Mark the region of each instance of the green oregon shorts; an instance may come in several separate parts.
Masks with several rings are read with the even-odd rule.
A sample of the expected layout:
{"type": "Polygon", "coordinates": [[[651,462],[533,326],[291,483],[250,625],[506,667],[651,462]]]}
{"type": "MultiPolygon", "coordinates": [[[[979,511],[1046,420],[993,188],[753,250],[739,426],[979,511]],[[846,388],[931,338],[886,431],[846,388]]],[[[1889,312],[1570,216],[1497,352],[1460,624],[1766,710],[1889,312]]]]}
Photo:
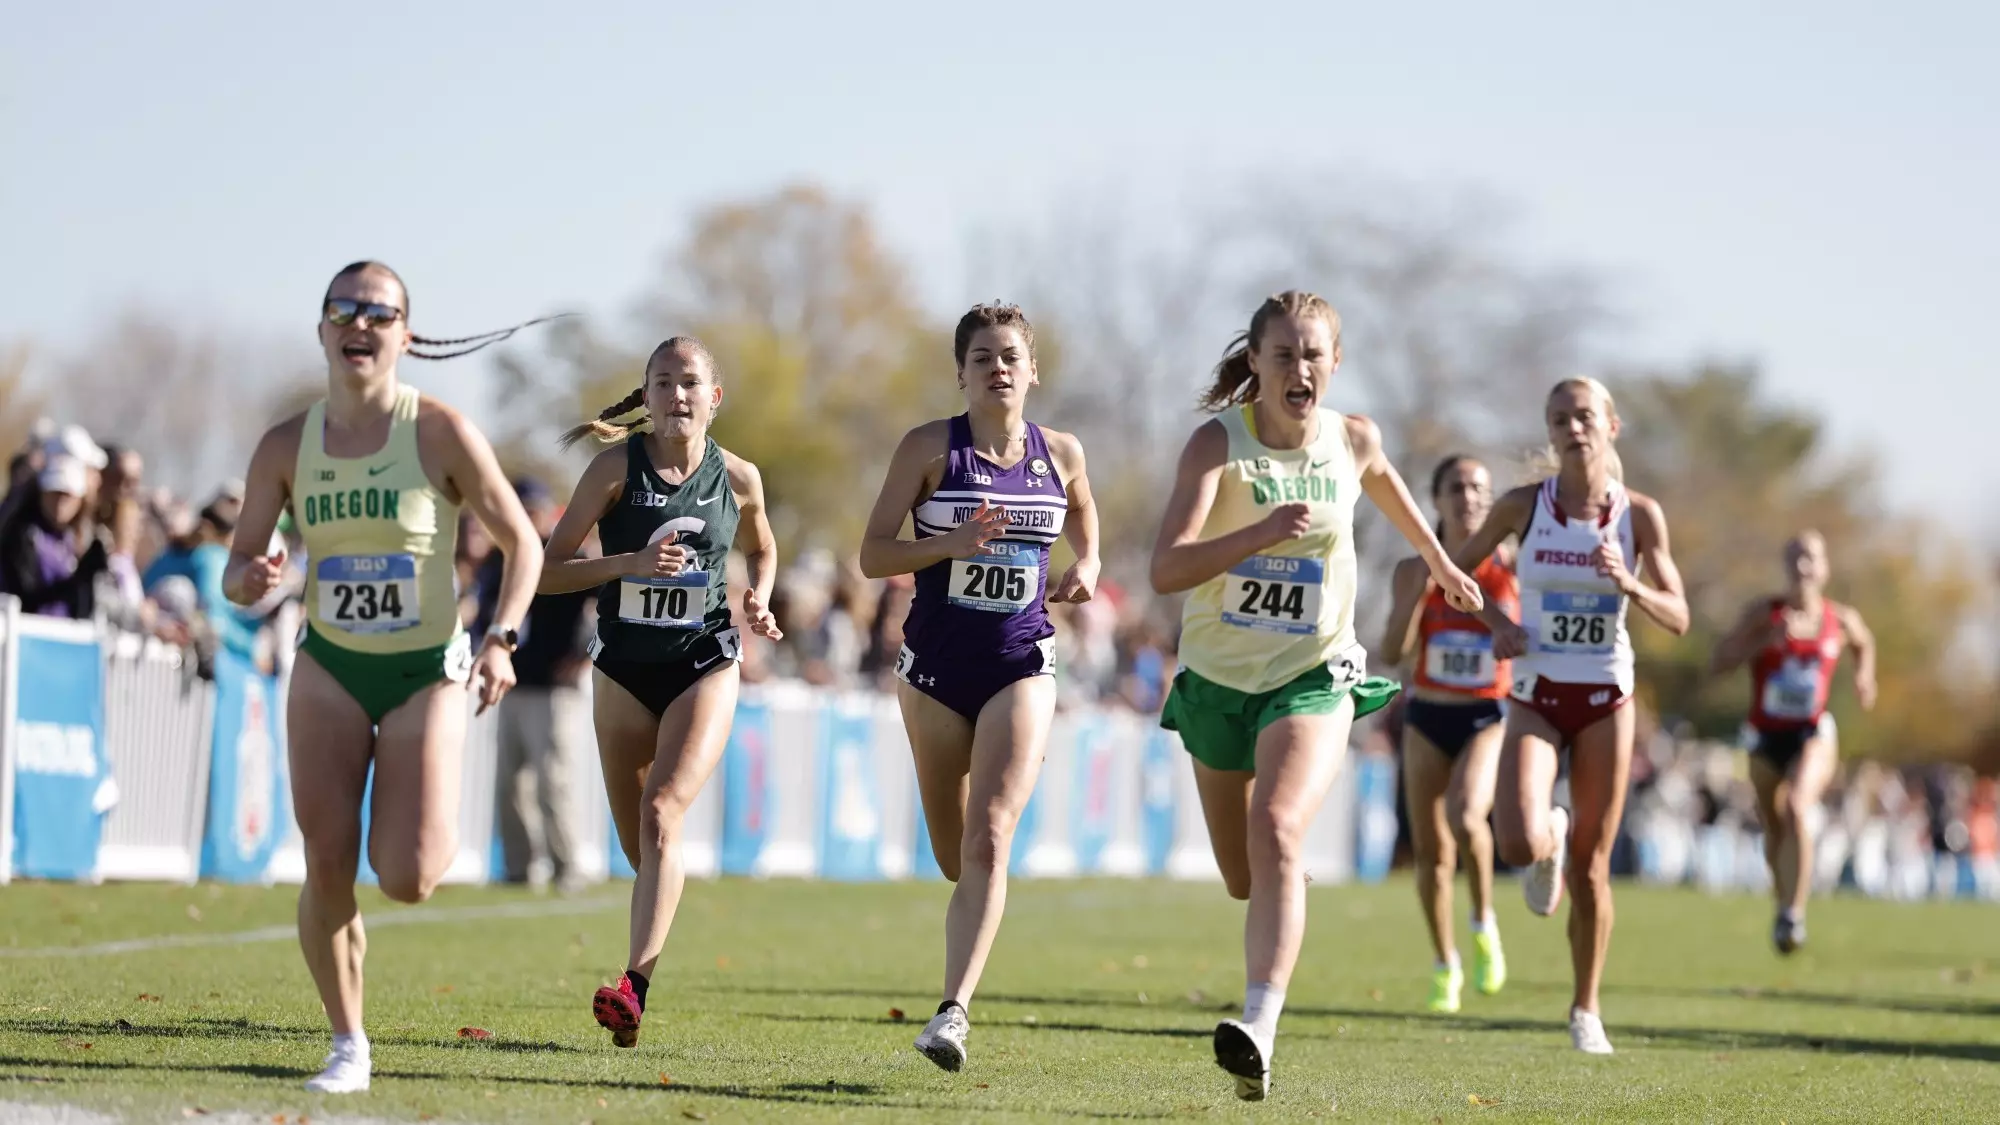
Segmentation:
{"type": "Polygon", "coordinates": [[[340,646],[309,625],[300,648],[333,677],[364,710],[372,724],[379,724],[383,717],[421,691],[440,681],[467,682],[472,662],[469,634],[461,633],[445,645],[407,652],[382,654],[360,652],[340,646]]]}
{"type": "Polygon", "coordinates": [[[1245,693],[1211,681],[1185,668],[1176,675],[1163,708],[1160,727],[1178,733],[1186,750],[1200,763],[1217,770],[1254,771],[1256,743],[1263,728],[1286,716],[1332,714],[1347,697],[1353,697],[1353,717],[1358,719],[1387,705],[1401,688],[1397,682],[1385,678],[1337,679],[1331,666],[1323,663],[1275,689],[1259,693],[1245,693]]]}

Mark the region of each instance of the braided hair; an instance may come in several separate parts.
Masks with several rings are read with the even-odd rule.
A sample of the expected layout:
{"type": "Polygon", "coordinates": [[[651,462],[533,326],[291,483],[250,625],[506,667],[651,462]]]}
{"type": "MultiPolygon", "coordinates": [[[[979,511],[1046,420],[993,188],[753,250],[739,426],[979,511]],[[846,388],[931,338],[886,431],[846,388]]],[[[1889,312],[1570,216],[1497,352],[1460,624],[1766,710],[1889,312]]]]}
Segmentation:
{"type": "Polygon", "coordinates": [[[557,441],[561,449],[568,450],[588,437],[607,446],[627,440],[632,434],[652,432],[653,422],[645,407],[645,374],[662,354],[677,352],[705,363],[713,382],[720,384],[721,372],[709,350],[694,336],[674,336],[657,346],[647,360],[640,385],[620,400],[605,408],[596,417],[567,429],[557,441]]]}
{"type": "MultiPolygon", "coordinates": [[[[434,338],[412,333],[408,354],[416,358],[430,360],[443,360],[467,355],[508,339],[522,329],[576,315],[566,313],[534,318],[504,329],[457,338],[434,338]]],[[[407,324],[410,317],[409,288],[392,268],[378,261],[363,260],[348,264],[334,275],[322,302],[331,299],[332,286],[344,278],[367,272],[380,273],[395,281],[404,294],[404,319],[407,324]]]]}

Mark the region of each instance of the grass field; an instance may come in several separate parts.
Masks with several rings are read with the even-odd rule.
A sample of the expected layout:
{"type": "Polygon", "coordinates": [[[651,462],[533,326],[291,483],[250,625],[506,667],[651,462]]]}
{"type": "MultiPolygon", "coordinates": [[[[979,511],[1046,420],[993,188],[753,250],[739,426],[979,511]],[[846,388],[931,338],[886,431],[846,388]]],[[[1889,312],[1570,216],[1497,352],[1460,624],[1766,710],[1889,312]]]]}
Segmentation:
{"type": "Polygon", "coordinates": [[[1497,999],[1471,994],[1457,1018],[1422,1014],[1428,955],[1408,883],[1313,890],[1311,932],[1281,1029],[1271,1101],[1242,1105],[1209,1054],[1212,1025],[1241,1000],[1240,908],[1210,884],[1019,881],[978,1001],[967,1070],[947,1076],[908,1045],[936,1003],[945,886],[732,881],[690,884],[636,1051],[615,1051],[587,1013],[589,993],[623,966],[623,885],[565,901],[494,889],[448,889],[423,908],[395,908],[366,890],[374,1091],[345,1099],[303,1093],[327,1048],[324,1023],[290,933],[295,891],[288,888],[16,885],[0,892],[0,1119],[76,1106],[132,1121],[228,1119],[560,1121],[1170,1118],[1409,1120],[1971,1121],[2000,1119],[2000,980],[1989,972],[2000,915],[1981,905],[1899,905],[1844,899],[1815,904],[1810,950],[1789,961],[1770,953],[1763,900],[1624,887],[1604,1012],[1618,1055],[1596,1060],[1570,1051],[1564,1031],[1569,975],[1560,922],[1529,918],[1510,882],[1500,900],[1513,980],[1497,999]]]}

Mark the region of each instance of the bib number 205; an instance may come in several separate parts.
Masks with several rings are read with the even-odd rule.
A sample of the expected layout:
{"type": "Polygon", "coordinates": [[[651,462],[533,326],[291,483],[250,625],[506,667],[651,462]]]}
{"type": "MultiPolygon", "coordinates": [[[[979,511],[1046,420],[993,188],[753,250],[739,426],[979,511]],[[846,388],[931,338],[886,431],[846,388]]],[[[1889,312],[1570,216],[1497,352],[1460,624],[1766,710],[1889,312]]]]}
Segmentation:
{"type": "Polygon", "coordinates": [[[950,570],[948,600],[953,605],[976,610],[1009,614],[1018,613],[1033,603],[1038,591],[1041,560],[1036,549],[1007,544],[990,546],[970,559],[954,560],[950,570]]]}

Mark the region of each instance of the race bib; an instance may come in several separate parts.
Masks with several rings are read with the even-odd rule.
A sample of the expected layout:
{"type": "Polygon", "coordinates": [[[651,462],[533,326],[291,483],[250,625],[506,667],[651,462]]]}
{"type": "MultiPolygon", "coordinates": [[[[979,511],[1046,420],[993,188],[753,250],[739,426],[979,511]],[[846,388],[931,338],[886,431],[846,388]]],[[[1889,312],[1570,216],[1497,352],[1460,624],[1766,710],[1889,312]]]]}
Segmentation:
{"type": "Polygon", "coordinates": [[[672,576],[624,579],[620,585],[619,617],[622,621],[636,625],[661,628],[698,629],[704,624],[710,572],[691,569],[672,576]]]}
{"type": "Polygon", "coordinates": [[[1542,596],[1539,632],[1535,649],[1541,653],[1559,655],[1610,655],[1616,646],[1621,598],[1618,594],[1557,591],[1545,591],[1542,596]]]}
{"type": "Polygon", "coordinates": [[[1488,688],[1495,683],[1497,666],[1493,653],[1493,639],[1489,634],[1469,631],[1442,631],[1432,635],[1426,642],[1425,677],[1439,686],[1470,689],[1488,688]]]}
{"type": "Polygon", "coordinates": [[[316,568],[318,595],[317,614],[320,621],[347,632],[364,634],[389,633],[414,628],[421,622],[415,557],[409,555],[382,555],[374,556],[337,556],[320,559],[316,568]]]}
{"type": "Polygon", "coordinates": [[[1039,549],[1015,544],[990,544],[972,559],[954,559],[951,566],[947,599],[950,604],[974,610],[1007,614],[1018,613],[1035,602],[1040,584],[1041,558],[1039,549]]]}
{"type": "Polygon", "coordinates": [[[1799,721],[1814,719],[1820,695],[1820,666],[1817,661],[1794,661],[1786,660],[1765,683],[1760,703],[1762,711],[1771,718],[1799,721]]]}
{"type": "Polygon", "coordinates": [[[1289,634],[1316,634],[1321,611],[1324,564],[1321,559],[1269,556],[1253,556],[1229,570],[1222,608],[1222,621],[1233,626],[1289,634]]]}

